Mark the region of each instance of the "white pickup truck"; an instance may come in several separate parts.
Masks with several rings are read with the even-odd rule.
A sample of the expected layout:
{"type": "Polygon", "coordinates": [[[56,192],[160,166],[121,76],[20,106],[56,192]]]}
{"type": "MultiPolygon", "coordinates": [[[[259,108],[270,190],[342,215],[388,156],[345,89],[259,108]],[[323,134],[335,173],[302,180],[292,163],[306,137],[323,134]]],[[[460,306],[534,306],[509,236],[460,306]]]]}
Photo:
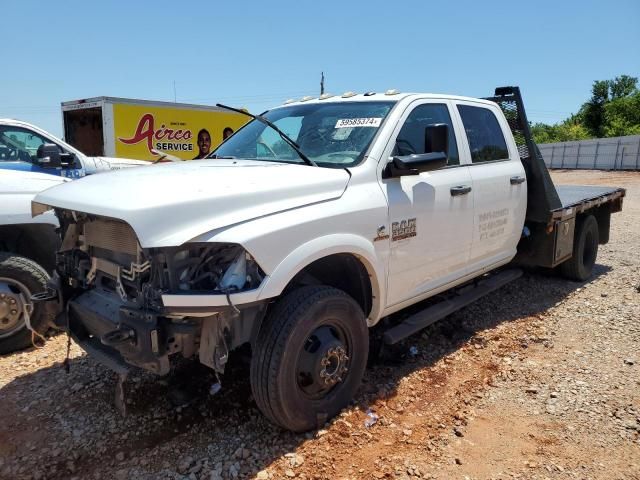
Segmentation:
{"type": "Polygon", "coordinates": [[[60,238],[56,231],[59,222],[52,211],[35,217],[31,217],[31,201],[36,194],[50,187],[64,183],[70,179],[36,172],[0,170],[0,254],[0,355],[24,348],[39,340],[33,336],[42,335],[53,323],[56,311],[56,304],[33,304],[30,300],[30,296],[46,290],[49,274],[55,269],[55,252],[60,244],[60,238]]]}
{"type": "Polygon", "coordinates": [[[35,194],[51,186],[62,183],[68,179],[77,179],[91,174],[131,167],[152,164],[141,160],[88,156],[47,132],[34,125],[18,120],[0,118],[0,223],[0,355],[32,345],[32,338],[42,335],[48,328],[51,308],[30,303],[29,297],[42,289],[54,267],[56,250],[60,240],[54,229],[58,227],[56,216],[52,214],[32,219],[30,203],[35,194]]]}
{"type": "Polygon", "coordinates": [[[92,174],[129,167],[149,164],[150,162],[139,160],[98,156],[87,156],[67,143],[48,132],[36,126],[23,121],[11,119],[0,119],[0,173],[4,170],[10,170],[45,173],[70,178],[79,178],[92,174]]]}
{"type": "Polygon", "coordinates": [[[123,376],[132,365],[160,374],[169,373],[171,356],[193,357],[222,374],[231,350],[248,343],[252,348],[251,383],[256,404],[269,419],[287,429],[304,432],[327,420],[350,402],[361,381],[369,350],[369,328],[403,308],[463,285],[467,286],[393,326],[384,333],[384,342],[392,344],[521,275],[513,263],[556,267],[573,279],[584,280],[590,276],[599,244],[608,241],[610,213],[621,210],[624,189],[583,187],[556,190],[532,141],[518,87],[502,87],[491,100],[428,94],[370,93],[303,99],[257,116],[213,152],[209,160],[114,172],[50,189],[34,198],[34,215],[55,208],[64,237],[57,261],[58,284],[52,287],[68,312],[59,321],[85,350],[123,376]]]}

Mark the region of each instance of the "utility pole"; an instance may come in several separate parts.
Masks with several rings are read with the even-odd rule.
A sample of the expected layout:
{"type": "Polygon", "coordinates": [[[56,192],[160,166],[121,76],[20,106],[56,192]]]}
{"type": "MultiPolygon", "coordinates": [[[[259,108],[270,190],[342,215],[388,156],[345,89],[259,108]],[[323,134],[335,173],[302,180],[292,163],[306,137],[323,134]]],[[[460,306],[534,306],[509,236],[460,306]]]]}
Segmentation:
{"type": "Polygon", "coordinates": [[[174,99],[174,103],[177,103],[176,97],[177,99],[176,92],[176,83],[174,79],[173,83],[174,99]]]}
{"type": "Polygon", "coordinates": [[[324,93],[324,72],[321,72],[320,90],[320,95],[323,95],[324,93]]]}

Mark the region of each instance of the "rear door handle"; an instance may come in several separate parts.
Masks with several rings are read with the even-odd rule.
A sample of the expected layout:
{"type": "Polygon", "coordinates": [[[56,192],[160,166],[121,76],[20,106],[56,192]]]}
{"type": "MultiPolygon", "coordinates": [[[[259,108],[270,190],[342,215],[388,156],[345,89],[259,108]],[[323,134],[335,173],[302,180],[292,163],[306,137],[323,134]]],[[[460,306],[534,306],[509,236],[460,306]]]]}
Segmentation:
{"type": "Polygon", "coordinates": [[[451,196],[456,196],[465,195],[467,194],[472,190],[470,186],[462,185],[458,186],[452,187],[450,189],[451,196]]]}
{"type": "Polygon", "coordinates": [[[514,176],[510,178],[510,183],[513,185],[521,184],[525,182],[525,177],[521,176],[514,176]]]}

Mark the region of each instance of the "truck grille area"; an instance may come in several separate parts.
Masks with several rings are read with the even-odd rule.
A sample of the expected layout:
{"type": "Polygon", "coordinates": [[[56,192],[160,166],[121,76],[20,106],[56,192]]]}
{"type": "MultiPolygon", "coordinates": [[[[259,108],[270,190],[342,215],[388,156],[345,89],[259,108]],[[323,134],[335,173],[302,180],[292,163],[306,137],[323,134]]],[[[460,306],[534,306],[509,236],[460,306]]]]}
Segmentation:
{"type": "Polygon", "coordinates": [[[121,222],[109,220],[94,220],[84,224],[84,230],[85,242],[90,246],[106,250],[137,256],[138,250],[138,243],[134,231],[128,224],[121,222]]]}
{"type": "Polygon", "coordinates": [[[64,210],[57,212],[64,235],[62,247],[57,258],[57,270],[63,280],[77,295],[84,291],[96,289],[111,296],[128,308],[139,308],[160,313],[166,311],[161,298],[166,293],[176,294],[189,293],[223,295],[257,288],[266,276],[255,260],[241,245],[228,243],[194,243],[180,246],[142,249],[133,229],[123,221],[64,210]]]}

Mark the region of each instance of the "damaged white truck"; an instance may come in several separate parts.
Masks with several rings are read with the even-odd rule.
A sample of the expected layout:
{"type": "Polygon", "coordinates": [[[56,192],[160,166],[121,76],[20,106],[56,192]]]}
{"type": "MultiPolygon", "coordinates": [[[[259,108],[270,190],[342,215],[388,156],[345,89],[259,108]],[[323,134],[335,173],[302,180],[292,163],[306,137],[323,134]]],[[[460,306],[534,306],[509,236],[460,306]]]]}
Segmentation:
{"type": "Polygon", "coordinates": [[[33,303],[29,297],[45,290],[55,263],[55,253],[61,243],[56,230],[59,224],[53,212],[31,217],[31,202],[35,194],[53,186],[68,182],[67,178],[37,172],[0,170],[0,355],[25,348],[35,342],[40,342],[48,328],[52,326],[57,312],[55,304],[33,303]]]}
{"type": "Polygon", "coordinates": [[[144,161],[116,158],[87,156],[44,130],[25,122],[11,119],[0,119],[0,355],[25,348],[43,340],[43,336],[51,325],[56,312],[55,305],[45,305],[31,302],[29,297],[43,289],[55,264],[55,253],[60,243],[60,238],[56,231],[59,223],[53,213],[31,218],[31,201],[36,193],[57,184],[102,172],[152,164],[144,161]]]}
{"type": "Polygon", "coordinates": [[[224,143],[207,160],[110,173],[52,188],[35,197],[34,214],[55,208],[63,236],[48,300],[65,306],[58,321],[87,352],[122,375],[133,365],[161,375],[169,373],[172,356],[193,357],[222,374],[230,351],[248,343],[252,348],[251,384],[256,404],[269,419],[285,428],[300,432],[316,427],[348,405],[360,384],[369,351],[369,326],[408,306],[434,296],[427,308],[394,324],[384,333],[383,340],[391,345],[522,274],[515,264],[559,267],[566,276],[580,281],[590,277],[599,244],[608,242],[610,213],[622,210],[623,188],[555,187],[533,142],[517,87],[503,87],[489,100],[440,95],[387,93],[344,94],[290,103],[257,116],[224,143]],[[456,292],[438,300],[438,293],[456,292]]]}

